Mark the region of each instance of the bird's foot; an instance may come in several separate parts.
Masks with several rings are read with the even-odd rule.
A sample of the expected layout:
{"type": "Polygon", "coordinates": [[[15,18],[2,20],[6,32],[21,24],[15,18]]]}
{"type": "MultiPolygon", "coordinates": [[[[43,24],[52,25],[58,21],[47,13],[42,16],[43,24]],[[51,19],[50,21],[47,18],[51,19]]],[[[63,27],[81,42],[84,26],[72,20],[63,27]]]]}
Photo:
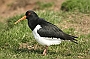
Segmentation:
{"type": "Polygon", "coordinates": [[[47,52],[46,48],[43,52],[44,57],[47,53],[45,52],[47,52]]]}
{"type": "Polygon", "coordinates": [[[47,53],[47,50],[48,46],[47,45],[43,52],[44,57],[47,53]]]}

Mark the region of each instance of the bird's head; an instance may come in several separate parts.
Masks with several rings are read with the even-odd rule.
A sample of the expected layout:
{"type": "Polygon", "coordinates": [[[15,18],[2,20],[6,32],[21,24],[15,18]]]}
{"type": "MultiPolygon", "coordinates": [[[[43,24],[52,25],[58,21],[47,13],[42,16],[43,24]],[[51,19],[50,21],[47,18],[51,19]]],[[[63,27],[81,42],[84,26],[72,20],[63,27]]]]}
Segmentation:
{"type": "Polygon", "coordinates": [[[25,15],[26,16],[24,16],[13,24],[16,24],[21,21],[27,19],[29,20],[32,19],[38,18],[38,16],[34,11],[30,10],[28,10],[25,15]]]}

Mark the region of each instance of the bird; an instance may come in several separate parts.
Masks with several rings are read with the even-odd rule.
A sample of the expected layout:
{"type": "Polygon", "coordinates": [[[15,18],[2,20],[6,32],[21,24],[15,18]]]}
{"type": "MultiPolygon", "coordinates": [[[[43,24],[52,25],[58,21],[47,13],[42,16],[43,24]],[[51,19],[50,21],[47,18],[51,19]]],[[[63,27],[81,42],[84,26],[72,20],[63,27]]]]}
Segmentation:
{"type": "Polygon", "coordinates": [[[78,44],[76,38],[78,38],[78,37],[71,35],[70,35],[66,33],[65,33],[55,25],[47,21],[43,18],[41,18],[34,12],[36,11],[31,10],[27,10],[29,11],[26,11],[25,15],[20,19],[13,24],[16,24],[21,21],[27,19],[28,21],[28,25],[29,27],[32,31],[34,37],[38,43],[44,46],[45,46],[45,48],[43,52],[43,55],[47,55],[47,51],[48,47],[52,45],[56,45],[60,44],[62,40],[68,40],[77,44],[78,44]]]}

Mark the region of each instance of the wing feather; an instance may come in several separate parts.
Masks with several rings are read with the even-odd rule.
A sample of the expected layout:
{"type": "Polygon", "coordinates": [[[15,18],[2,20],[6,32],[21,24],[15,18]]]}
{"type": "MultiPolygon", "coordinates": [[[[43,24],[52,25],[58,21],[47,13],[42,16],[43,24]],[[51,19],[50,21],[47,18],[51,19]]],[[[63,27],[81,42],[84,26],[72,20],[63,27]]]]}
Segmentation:
{"type": "Polygon", "coordinates": [[[43,20],[43,22],[41,21],[39,25],[41,25],[42,28],[41,28],[37,31],[40,36],[43,37],[48,37],[55,38],[59,38],[63,40],[69,40],[73,42],[75,43],[77,43],[73,41],[76,41],[75,37],[76,39],[77,37],[69,35],[65,33],[60,29],[56,26],[51,23],[47,22],[48,21],[43,20]]]}

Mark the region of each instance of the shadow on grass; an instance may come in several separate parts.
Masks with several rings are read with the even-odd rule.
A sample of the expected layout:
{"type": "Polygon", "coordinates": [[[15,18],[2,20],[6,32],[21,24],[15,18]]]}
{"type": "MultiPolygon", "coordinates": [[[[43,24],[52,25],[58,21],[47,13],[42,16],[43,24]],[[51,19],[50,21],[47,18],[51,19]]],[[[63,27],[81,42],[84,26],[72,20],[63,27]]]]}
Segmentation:
{"type": "Polygon", "coordinates": [[[32,49],[28,49],[24,48],[26,49],[18,49],[13,51],[16,53],[24,53],[22,52],[27,53],[34,53],[37,54],[35,53],[42,54],[42,51],[44,50],[35,49],[37,50],[32,49]]]}
{"type": "MultiPolygon", "coordinates": [[[[42,54],[44,49],[40,50],[42,49],[28,49],[24,48],[26,49],[17,49],[13,51],[16,53],[31,53],[38,54],[42,54]]],[[[57,54],[55,51],[47,50],[47,54],[50,55],[57,54]]]]}

